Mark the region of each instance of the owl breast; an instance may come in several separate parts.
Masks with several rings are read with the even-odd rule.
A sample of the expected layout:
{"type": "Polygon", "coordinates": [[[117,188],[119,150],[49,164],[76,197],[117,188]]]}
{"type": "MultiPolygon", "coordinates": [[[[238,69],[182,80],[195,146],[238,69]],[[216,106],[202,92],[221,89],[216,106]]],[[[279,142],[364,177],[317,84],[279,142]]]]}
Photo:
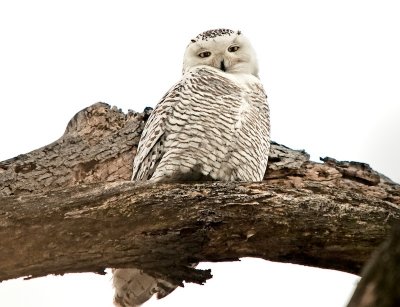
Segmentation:
{"type": "MultiPolygon", "coordinates": [[[[134,162],[134,173],[141,174],[140,177],[154,181],[180,181],[203,180],[242,181],[259,181],[263,178],[267,164],[269,148],[269,113],[265,94],[262,87],[257,78],[249,75],[245,76],[233,76],[209,67],[200,67],[186,73],[181,81],[174,87],[170,91],[157,106],[146,125],[144,134],[155,134],[151,131],[158,130],[156,142],[151,143],[149,135],[143,139],[144,143],[139,145],[139,151],[147,148],[148,152],[146,156],[141,155],[142,163],[152,166],[144,167],[139,165],[140,161],[134,162]],[[159,128],[153,127],[158,124],[159,128]]],[[[137,156],[140,160],[140,151],[137,156]]]]}

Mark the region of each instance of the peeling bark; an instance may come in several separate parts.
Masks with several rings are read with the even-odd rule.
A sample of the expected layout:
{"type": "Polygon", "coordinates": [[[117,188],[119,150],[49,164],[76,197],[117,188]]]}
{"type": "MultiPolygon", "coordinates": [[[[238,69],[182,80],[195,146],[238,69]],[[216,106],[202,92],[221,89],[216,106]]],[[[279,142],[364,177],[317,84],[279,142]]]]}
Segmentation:
{"type": "Polygon", "coordinates": [[[273,143],[268,168],[262,183],[233,183],[211,182],[188,184],[139,185],[129,182],[132,164],[140,136],[149,112],[125,114],[103,103],[97,103],[81,111],[70,121],[64,134],[60,139],[42,148],[0,163],[0,280],[24,276],[40,276],[73,272],[102,272],[105,267],[139,267],[154,275],[162,276],[178,284],[183,280],[201,283],[211,276],[210,272],[191,269],[185,265],[193,262],[234,260],[240,257],[252,256],[275,261],[296,263],[357,273],[375,248],[384,240],[392,222],[400,219],[400,186],[363,163],[340,161],[325,157],[321,163],[310,161],[307,153],[273,143]]]}

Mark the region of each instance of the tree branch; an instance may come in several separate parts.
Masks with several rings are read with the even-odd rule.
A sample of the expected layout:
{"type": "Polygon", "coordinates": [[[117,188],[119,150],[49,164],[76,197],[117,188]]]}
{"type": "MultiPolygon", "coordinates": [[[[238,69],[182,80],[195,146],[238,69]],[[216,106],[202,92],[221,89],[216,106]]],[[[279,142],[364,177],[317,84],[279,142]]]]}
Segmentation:
{"type": "Polygon", "coordinates": [[[51,144],[27,154],[0,163],[0,245],[0,280],[24,276],[40,276],[73,272],[101,272],[107,267],[139,267],[154,275],[162,276],[177,284],[183,280],[201,283],[210,277],[210,272],[187,268],[188,264],[201,261],[224,261],[249,256],[282,262],[296,263],[357,273],[374,248],[382,242],[392,222],[400,219],[400,187],[386,177],[374,171],[366,164],[354,162],[341,162],[325,157],[321,163],[312,162],[304,151],[296,151],[273,142],[269,166],[263,183],[230,183],[214,182],[187,184],[139,185],[129,182],[131,167],[139,138],[148,114],[130,112],[126,115],[120,111],[105,104],[99,103],[80,111],[70,122],[62,138],[51,144]]]}
{"type": "Polygon", "coordinates": [[[387,307],[400,306],[400,228],[400,224],[396,224],[393,228],[390,236],[374,253],[363,270],[361,279],[348,306],[349,307],[387,307]]]}

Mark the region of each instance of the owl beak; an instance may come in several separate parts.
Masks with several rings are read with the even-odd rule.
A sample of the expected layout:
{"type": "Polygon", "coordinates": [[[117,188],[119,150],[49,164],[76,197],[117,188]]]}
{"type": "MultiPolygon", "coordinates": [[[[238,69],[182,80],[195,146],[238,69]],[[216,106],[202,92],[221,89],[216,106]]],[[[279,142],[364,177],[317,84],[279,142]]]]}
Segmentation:
{"type": "Polygon", "coordinates": [[[226,72],[226,68],[224,62],[224,60],[222,60],[220,64],[220,69],[225,72],[226,72]]]}

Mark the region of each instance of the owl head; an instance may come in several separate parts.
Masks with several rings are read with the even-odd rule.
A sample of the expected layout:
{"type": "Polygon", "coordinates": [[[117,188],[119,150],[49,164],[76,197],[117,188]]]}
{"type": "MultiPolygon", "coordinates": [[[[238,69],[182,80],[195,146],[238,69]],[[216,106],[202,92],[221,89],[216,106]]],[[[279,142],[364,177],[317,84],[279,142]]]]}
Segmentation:
{"type": "Polygon", "coordinates": [[[228,73],[242,73],[251,74],[258,77],[258,66],[255,52],[247,38],[239,31],[234,31],[227,29],[217,29],[203,32],[190,42],[186,49],[183,64],[183,73],[185,73],[194,67],[201,65],[206,65],[214,67],[228,73]]]}

